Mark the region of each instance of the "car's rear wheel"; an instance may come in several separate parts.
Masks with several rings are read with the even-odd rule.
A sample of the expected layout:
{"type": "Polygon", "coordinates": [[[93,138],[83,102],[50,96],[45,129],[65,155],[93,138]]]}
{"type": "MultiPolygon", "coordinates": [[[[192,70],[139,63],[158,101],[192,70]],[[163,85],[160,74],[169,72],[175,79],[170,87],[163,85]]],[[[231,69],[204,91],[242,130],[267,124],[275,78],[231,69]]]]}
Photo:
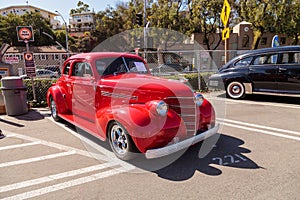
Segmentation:
{"type": "Polygon", "coordinates": [[[60,119],[58,115],[57,106],[55,101],[52,96],[51,98],[50,96],[50,106],[51,114],[52,118],[56,121],[59,121],[60,119]]]}
{"type": "Polygon", "coordinates": [[[227,96],[233,99],[240,99],[244,97],[245,97],[245,89],[243,84],[239,82],[233,81],[235,82],[232,82],[227,85],[226,92],[227,96]]]}
{"type": "Polygon", "coordinates": [[[123,160],[130,160],[134,158],[135,156],[134,150],[135,152],[135,146],[132,140],[127,131],[121,124],[117,122],[112,122],[114,123],[111,123],[108,130],[109,130],[108,134],[109,140],[110,145],[112,150],[117,157],[123,160]]]}

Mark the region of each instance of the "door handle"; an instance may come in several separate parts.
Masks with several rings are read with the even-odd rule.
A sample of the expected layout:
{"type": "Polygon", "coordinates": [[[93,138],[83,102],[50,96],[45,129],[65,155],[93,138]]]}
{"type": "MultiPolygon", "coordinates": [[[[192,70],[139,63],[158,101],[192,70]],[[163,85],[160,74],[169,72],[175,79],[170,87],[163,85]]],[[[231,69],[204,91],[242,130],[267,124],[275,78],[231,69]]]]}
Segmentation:
{"type": "Polygon", "coordinates": [[[288,69],[280,67],[279,68],[279,72],[286,71],[288,69]]]}

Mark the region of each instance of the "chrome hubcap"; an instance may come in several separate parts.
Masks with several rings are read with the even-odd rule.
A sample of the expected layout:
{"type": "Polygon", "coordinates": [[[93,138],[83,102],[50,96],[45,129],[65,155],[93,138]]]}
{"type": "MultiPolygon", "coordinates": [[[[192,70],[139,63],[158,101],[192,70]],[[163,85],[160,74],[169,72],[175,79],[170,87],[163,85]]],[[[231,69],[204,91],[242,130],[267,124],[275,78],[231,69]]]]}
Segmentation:
{"type": "Polygon", "coordinates": [[[113,148],[116,150],[118,154],[124,154],[126,153],[128,149],[128,145],[127,138],[126,134],[124,130],[121,126],[117,125],[114,125],[111,130],[111,140],[113,148]]]}
{"type": "Polygon", "coordinates": [[[239,94],[241,92],[241,88],[238,86],[236,85],[232,87],[232,92],[235,94],[239,94]]]}
{"type": "Polygon", "coordinates": [[[54,118],[57,117],[57,113],[56,104],[54,100],[52,100],[51,103],[51,111],[52,115],[54,118]]]}

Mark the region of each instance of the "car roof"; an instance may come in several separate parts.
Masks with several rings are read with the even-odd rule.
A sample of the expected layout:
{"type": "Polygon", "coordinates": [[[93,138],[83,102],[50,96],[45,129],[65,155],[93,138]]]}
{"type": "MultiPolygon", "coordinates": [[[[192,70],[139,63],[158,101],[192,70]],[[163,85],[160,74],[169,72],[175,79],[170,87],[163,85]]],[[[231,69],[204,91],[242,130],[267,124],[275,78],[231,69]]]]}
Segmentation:
{"type": "Polygon", "coordinates": [[[264,48],[252,50],[246,52],[240,55],[254,54],[267,53],[272,52],[289,51],[300,51],[300,45],[296,45],[298,46],[283,46],[268,48],[264,48]]]}
{"type": "Polygon", "coordinates": [[[92,60],[97,59],[103,57],[101,58],[110,57],[121,57],[123,56],[137,58],[141,59],[141,57],[137,55],[131,53],[121,52],[91,52],[87,53],[82,53],[71,56],[69,59],[81,59],[92,60]]]}
{"type": "Polygon", "coordinates": [[[270,53],[275,52],[273,53],[280,52],[296,51],[300,51],[300,45],[295,45],[293,46],[283,46],[268,48],[264,48],[252,50],[247,51],[233,58],[223,66],[225,67],[229,65],[230,65],[240,59],[242,59],[249,56],[258,55],[268,53],[270,53]]]}

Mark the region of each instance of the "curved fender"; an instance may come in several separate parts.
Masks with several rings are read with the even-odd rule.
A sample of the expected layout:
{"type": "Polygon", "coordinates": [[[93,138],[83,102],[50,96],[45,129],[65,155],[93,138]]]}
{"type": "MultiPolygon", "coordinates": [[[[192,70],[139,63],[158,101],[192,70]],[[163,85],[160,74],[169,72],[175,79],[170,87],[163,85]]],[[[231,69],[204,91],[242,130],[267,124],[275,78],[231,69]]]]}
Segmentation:
{"type": "Polygon", "coordinates": [[[179,116],[175,113],[169,111],[167,116],[163,117],[156,114],[152,114],[144,105],[140,105],[134,104],[135,105],[121,106],[115,107],[108,110],[104,109],[98,110],[96,114],[97,120],[97,125],[101,130],[102,133],[107,133],[108,123],[113,120],[117,121],[123,125],[129,133],[137,147],[141,152],[145,152],[145,147],[149,144],[144,144],[140,141],[143,141],[148,138],[150,143],[152,137],[153,141],[157,134],[161,133],[162,130],[176,128],[180,127],[181,120],[179,116]]]}
{"type": "Polygon", "coordinates": [[[204,99],[204,101],[200,107],[199,108],[200,117],[198,114],[199,127],[201,128],[201,126],[208,124],[210,124],[212,122],[214,123],[216,119],[215,118],[215,111],[212,105],[208,100],[204,99]]]}
{"type": "Polygon", "coordinates": [[[221,78],[223,79],[225,85],[226,85],[231,82],[234,81],[238,81],[242,83],[252,83],[252,81],[244,74],[242,73],[233,72],[229,73],[221,74],[221,78]]]}
{"type": "Polygon", "coordinates": [[[53,85],[55,86],[50,87],[47,93],[47,102],[49,107],[50,105],[50,96],[52,96],[57,105],[58,114],[59,113],[66,113],[68,110],[65,99],[64,100],[63,94],[60,88],[60,87],[53,85]]]}

